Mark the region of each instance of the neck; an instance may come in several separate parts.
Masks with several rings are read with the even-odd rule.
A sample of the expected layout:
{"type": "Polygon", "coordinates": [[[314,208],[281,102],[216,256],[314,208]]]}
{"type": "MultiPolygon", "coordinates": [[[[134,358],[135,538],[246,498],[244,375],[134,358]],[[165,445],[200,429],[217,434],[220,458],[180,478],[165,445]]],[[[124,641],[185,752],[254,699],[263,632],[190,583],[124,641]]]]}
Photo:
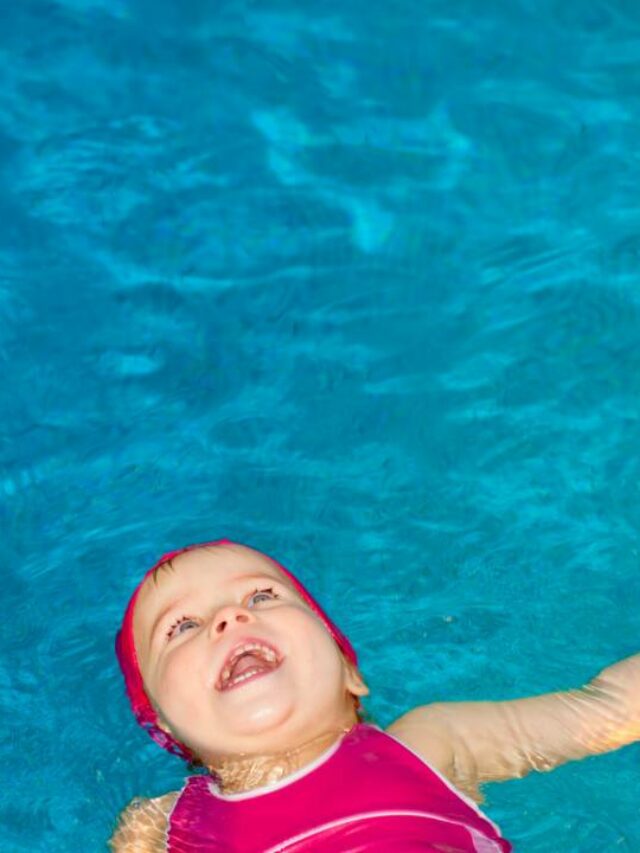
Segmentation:
{"type": "Polygon", "coordinates": [[[218,779],[221,790],[225,793],[238,793],[254,789],[278,781],[310,763],[330,747],[341,737],[352,728],[353,724],[347,726],[331,729],[291,749],[281,752],[261,754],[239,754],[231,756],[223,756],[208,768],[218,779]]]}

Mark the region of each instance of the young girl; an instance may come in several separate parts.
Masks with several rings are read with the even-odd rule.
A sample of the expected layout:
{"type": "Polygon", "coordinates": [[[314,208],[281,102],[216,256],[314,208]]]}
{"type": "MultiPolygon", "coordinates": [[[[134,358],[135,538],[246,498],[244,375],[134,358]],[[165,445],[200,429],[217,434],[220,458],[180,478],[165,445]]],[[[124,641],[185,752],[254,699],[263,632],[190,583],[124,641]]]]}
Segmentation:
{"type": "Polygon", "coordinates": [[[368,693],[351,644],[293,575],[270,557],[245,546],[222,540],[165,554],[145,576],[130,601],[115,645],[136,719],[162,747],[208,770],[188,778],[182,790],[149,800],[134,800],[124,811],[111,841],[113,851],[248,851],[418,851],[496,852],[512,848],[475,804],[481,783],[520,777],[532,770],[548,770],[564,762],[611,750],[640,738],[640,654],[610,667],[583,689],[511,701],[434,704],[410,710],[384,731],[361,720],[360,699],[368,693]]]}

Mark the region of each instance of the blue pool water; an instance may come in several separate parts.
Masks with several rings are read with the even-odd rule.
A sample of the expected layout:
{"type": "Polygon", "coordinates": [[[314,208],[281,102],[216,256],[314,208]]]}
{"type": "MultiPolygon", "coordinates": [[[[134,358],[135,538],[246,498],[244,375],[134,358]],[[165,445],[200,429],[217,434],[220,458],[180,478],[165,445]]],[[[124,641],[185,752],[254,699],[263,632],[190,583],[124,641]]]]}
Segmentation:
{"type": "MultiPolygon", "coordinates": [[[[579,685],[608,663],[638,650],[640,489],[640,155],[640,5],[630,0],[435,0],[199,3],[194,0],[23,0],[0,7],[0,164],[0,278],[2,602],[1,706],[4,724],[0,821],[3,851],[102,850],[117,812],[133,795],[155,795],[180,785],[184,769],[139,733],[129,716],[112,653],[112,639],[127,597],[148,560],[170,546],[225,535],[252,543],[295,568],[354,639],[373,693],[368,708],[383,725],[413,705],[445,699],[505,698],[579,685]]],[[[630,749],[487,790],[486,810],[524,852],[640,850],[639,749],[630,749]]]]}

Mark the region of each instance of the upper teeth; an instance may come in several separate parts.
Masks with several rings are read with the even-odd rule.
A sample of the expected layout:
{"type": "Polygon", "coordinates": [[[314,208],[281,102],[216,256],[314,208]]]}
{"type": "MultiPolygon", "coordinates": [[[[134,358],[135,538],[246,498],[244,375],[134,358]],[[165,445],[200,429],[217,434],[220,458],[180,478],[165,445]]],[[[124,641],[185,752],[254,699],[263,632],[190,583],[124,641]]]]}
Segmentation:
{"type": "Polygon", "coordinates": [[[269,662],[274,664],[277,660],[277,655],[271,648],[261,643],[251,642],[243,645],[234,650],[233,654],[223,669],[221,676],[221,683],[224,684],[230,678],[231,672],[235,664],[241,656],[247,653],[258,651],[269,662]]]}

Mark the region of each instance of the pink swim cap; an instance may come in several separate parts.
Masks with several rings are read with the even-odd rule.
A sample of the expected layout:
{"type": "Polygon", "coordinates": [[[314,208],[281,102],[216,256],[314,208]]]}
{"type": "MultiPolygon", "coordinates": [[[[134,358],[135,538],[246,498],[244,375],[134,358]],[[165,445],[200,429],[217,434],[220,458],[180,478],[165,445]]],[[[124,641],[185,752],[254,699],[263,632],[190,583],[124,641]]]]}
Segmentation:
{"type": "MultiPolygon", "coordinates": [[[[188,551],[209,546],[241,544],[225,539],[190,545],[164,554],[146,573],[136,588],[127,606],[121,628],[116,637],[116,654],[124,677],[127,695],[137,721],[160,746],[188,761],[193,760],[194,756],[188,747],[160,728],[156,711],[145,691],[135,648],[133,630],[133,618],[136,601],[141,588],[147,578],[162,564],[188,551]]],[[[344,655],[353,665],[357,666],[357,657],[354,649],[348,639],[338,628],[294,575],[274,559],[269,557],[289,580],[302,598],[322,621],[344,655]]]]}

